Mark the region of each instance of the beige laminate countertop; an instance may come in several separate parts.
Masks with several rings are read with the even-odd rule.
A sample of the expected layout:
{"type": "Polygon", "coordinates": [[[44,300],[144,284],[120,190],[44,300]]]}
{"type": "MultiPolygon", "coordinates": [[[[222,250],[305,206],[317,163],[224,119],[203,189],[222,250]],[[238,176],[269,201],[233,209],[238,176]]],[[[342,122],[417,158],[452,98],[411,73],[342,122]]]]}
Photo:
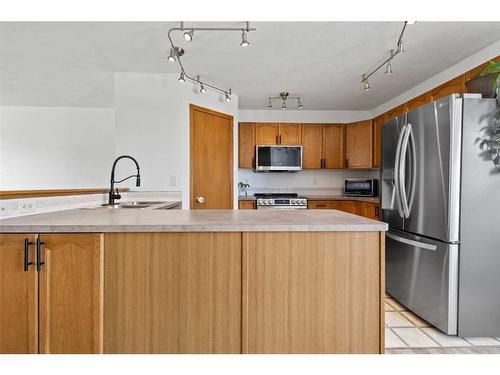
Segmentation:
{"type": "MultiPolygon", "coordinates": [[[[367,197],[355,196],[333,195],[315,195],[301,194],[309,200],[350,200],[366,202],[372,203],[379,204],[381,198],[377,197],[367,197]]],[[[244,201],[248,200],[251,201],[256,200],[256,197],[253,195],[245,197],[239,197],[239,201],[244,201]]]]}
{"type": "Polygon", "coordinates": [[[0,220],[0,233],[37,233],[62,232],[66,233],[81,232],[240,232],[335,231],[351,231],[355,232],[378,231],[384,231],[388,229],[386,223],[369,219],[335,210],[185,210],[143,210],[139,209],[97,210],[74,209],[63,211],[53,212],[0,220]]]}

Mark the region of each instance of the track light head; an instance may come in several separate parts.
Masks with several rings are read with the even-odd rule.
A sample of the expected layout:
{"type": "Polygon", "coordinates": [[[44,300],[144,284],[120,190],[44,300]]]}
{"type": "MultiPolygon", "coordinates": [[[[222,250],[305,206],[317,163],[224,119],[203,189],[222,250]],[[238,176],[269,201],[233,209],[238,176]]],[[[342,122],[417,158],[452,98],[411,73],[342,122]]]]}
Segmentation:
{"type": "Polygon", "coordinates": [[[172,48],[170,49],[170,53],[168,59],[168,60],[173,63],[176,62],[176,52],[174,48],[172,48]]]}
{"type": "Polygon", "coordinates": [[[269,110],[272,109],[272,103],[270,98],[268,101],[267,107],[269,110]]]}
{"type": "Polygon", "coordinates": [[[284,102],[283,100],[281,108],[282,110],[286,110],[287,108],[285,100],[284,102]]]}
{"type": "Polygon", "coordinates": [[[369,92],[371,90],[368,80],[365,80],[364,83],[364,90],[365,92],[369,92]]]}
{"type": "Polygon", "coordinates": [[[303,109],[303,106],[299,98],[298,101],[298,107],[299,109],[303,109]]]}
{"type": "Polygon", "coordinates": [[[185,81],[185,77],[184,72],[181,72],[179,77],[178,80],[180,82],[184,83],[185,81]]]}
{"type": "Polygon", "coordinates": [[[183,34],[184,39],[187,43],[188,42],[192,41],[194,32],[194,29],[189,30],[191,31],[185,31],[183,34]]]}
{"type": "Polygon", "coordinates": [[[398,46],[397,53],[403,53],[405,52],[403,40],[401,39],[398,43],[397,48],[398,46]]]}
{"type": "Polygon", "coordinates": [[[231,100],[232,100],[230,95],[228,95],[230,94],[226,92],[225,95],[225,101],[227,102],[231,102],[231,100]]]}
{"type": "Polygon", "coordinates": [[[418,21],[406,21],[408,25],[412,25],[416,23],[418,21]]]}
{"type": "Polygon", "coordinates": [[[200,89],[200,93],[205,93],[206,91],[206,90],[205,86],[201,83],[200,89]]]}
{"type": "Polygon", "coordinates": [[[248,42],[245,30],[242,30],[242,34],[241,41],[240,45],[243,47],[245,47],[249,45],[250,43],[248,42]]]}
{"type": "Polygon", "coordinates": [[[386,69],[384,74],[387,75],[391,75],[392,73],[392,67],[391,62],[390,60],[387,64],[386,69]]]}

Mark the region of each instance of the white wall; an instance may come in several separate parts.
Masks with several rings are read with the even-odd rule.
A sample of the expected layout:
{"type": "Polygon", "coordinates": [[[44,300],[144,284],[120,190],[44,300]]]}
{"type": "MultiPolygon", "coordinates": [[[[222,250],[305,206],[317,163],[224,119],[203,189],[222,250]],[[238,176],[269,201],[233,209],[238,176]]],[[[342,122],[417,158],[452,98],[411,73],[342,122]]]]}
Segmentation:
{"type": "MultiPolygon", "coordinates": [[[[189,103],[194,104],[232,115],[234,119],[234,156],[234,207],[237,207],[237,145],[238,97],[234,94],[230,103],[225,102],[221,95],[209,90],[204,94],[199,93],[198,87],[190,83],[179,83],[177,74],[143,73],[115,73],[115,82],[116,155],[127,154],[134,156],[140,164],[142,180],[141,190],[182,191],[183,208],[189,208],[189,103]],[[174,187],[171,183],[171,177],[177,181],[174,187]]],[[[132,166],[123,164],[119,170],[121,176],[125,176],[134,170],[132,166]]],[[[134,187],[133,183],[123,185],[134,187]]]]}
{"type": "Polygon", "coordinates": [[[500,41],[498,41],[468,57],[456,64],[426,80],[420,84],[401,94],[387,102],[377,107],[371,111],[373,118],[410,100],[468,71],[482,64],[490,59],[494,58],[500,54],[500,41]]]}
{"type": "Polygon", "coordinates": [[[239,122],[289,122],[312,123],[346,123],[364,120],[371,118],[371,111],[331,111],[309,110],[286,110],[284,111],[279,109],[273,110],[239,110],[239,122]]]}
{"type": "Polygon", "coordinates": [[[95,188],[106,187],[109,182],[109,173],[114,154],[114,110],[110,108],[39,107],[9,106],[1,106],[0,111],[0,190],[46,189],[63,188],[95,188]]]}

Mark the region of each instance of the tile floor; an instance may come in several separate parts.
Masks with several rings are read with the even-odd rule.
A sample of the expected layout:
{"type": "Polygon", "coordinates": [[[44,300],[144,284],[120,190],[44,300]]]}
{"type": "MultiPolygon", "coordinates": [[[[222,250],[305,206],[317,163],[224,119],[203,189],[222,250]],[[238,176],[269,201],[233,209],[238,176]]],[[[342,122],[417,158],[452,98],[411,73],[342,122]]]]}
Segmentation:
{"type": "Polygon", "coordinates": [[[470,337],[465,338],[454,336],[449,336],[443,333],[410,311],[388,295],[386,295],[385,304],[385,316],[386,320],[385,339],[385,346],[388,352],[402,352],[398,349],[416,349],[451,348],[468,348],[472,349],[478,347],[500,347],[500,337],[482,337],[478,338],[470,337]]]}

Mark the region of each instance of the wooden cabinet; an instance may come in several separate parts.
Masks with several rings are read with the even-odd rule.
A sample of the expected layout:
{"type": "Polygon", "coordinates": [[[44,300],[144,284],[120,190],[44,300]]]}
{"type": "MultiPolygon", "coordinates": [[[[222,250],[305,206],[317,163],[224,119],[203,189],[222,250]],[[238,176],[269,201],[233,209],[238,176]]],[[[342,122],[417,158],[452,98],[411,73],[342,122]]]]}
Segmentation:
{"type": "Polygon", "coordinates": [[[323,124],[303,124],[302,128],[303,164],[303,169],[318,169],[322,168],[323,164],[323,124]]]}
{"type": "Polygon", "coordinates": [[[239,123],[239,127],[238,136],[239,140],[238,144],[239,158],[239,168],[243,168],[254,169],[255,143],[255,123],[239,123]]]}
{"type": "Polygon", "coordinates": [[[38,294],[38,280],[34,267],[30,264],[25,272],[24,268],[25,255],[30,262],[34,262],[34,249],[33,244],[35,237],[29,234],[0,234],[0,354],[26,354],[38,352],[37,310],[38,294]],[[31,243],[28,247],[28,253],[24,255],[24,243],[25,239],[31,243]]]}
{"type": "Polygon", "coordinates": [[[407,112],[407,104],[405,103],[399,106],[398,106],[387,112],[386,116],[386,120],[388,121],[396,117],[398,117],[402,115],[406,112],[407,112]]]}
{"type": "Polygon", "coordinates": [[[289,145],[301,145],[301,124],[270,123],[255,123],[255,144],[260,145],[274,145],[278,144],[289,145]]]}
{"type": "Polygon", "coordinates": [[[443,97],[450,95],[454,93],[465,93],[465,75],[461,75],[435,88],[431,92],[432,100],[436,100],[443,97]]]}
{"type": "Polygon", "coordinates": [[[323,168],[332,169],[343,168],[345,167],[344,160],[344,130],[345,126],[341,124],[323,124],[323,142],[322,146],[323,152],[323,168]]]}
{"type": "Polygon", "coordinates": [[[103,271],[103,240],[101,234],[88,234],[21,235],[1,234],[0,239],[0,252],[2,256],[0,267],[0,315],[1,319],[0,332],[0,352],[31,353],[102,353],[103,271]],[[29,240],[28,252],[29,266],[24,272],[24,239],[29,240]],[[40,241],[40,258],[43,263],[38,272],[35,265],[37,241],[40,241]]]}
{"type": "Polygon", "coordinates": [[[274,232],[243,233],[243,304],[242,353],[376,353],[383,352],[383,319],[380,301],[383,280],[380,263],[383,254],[379,232],[344,233],[340,232],[274,232]]]}
{"type": "Polygon", "coordinates": [[[412,110],[421,106],[429,103],[433,101],[432,100],[431,92],[427,92],[423,94],[418,96],[406,103],[407,111],[412,111],[412,110]]]}
{"type": "Polygon", "coordinates": [[[372,141],[373,137],[372,130],[372,120],[366,120],[346,125],[345,134],[346,154],[346,168],[372,168],[372,148],[373,146],[372,141]]]}
{"type": "Polygon", "coordinates": [[[381,219],[380,218],[380,214],[379,205],[375,203],[363,202],[362,201],[361,208],[362,212],[362,216],[372,219],[377,220],[381,219]]]}
{"type": "Polygon", "coordinates": [[[278,144],[279,140],[279,123],[255,123],[255,145],[273,145],[278,144]]]}
{"type": "Polygon", "coordinates": [[[239,209],[256,209],[256,201],[254,200],[239,200],[239,209]]]}
{"type": "Polygon", "coordinates": [[[105,332],[104,353],[241,353],[241,303],[242,299],[241,288],[241,233],[110,233],[105,235],[105,332]]]}
{"type": "Polygon", "coordinates": [[[361,215],[363,214],[362,207],[362,202],[358,201],[342,200],[337,200],[339,201],[335,201],[334,208],[341,211],[357,215],[361,215]]]}
{"type": "Polygon", "coordinates": [[[332,200],[308,200],[308,209],[334,209],[335,207],[335,202],[332,200]]]}
{"type": "Polygon", "coordinates": [[[279,144],[288,145],[301,145],[301,132],[302,124],[291,124],[279,123],[279,144]]]}
{"type": "Polygon", "coordinates": [[[386,113],[377,117],[373,121],[373,167],[377,168],[381,167],[381,132],[382,126],[386,121],[386,113]]]}

